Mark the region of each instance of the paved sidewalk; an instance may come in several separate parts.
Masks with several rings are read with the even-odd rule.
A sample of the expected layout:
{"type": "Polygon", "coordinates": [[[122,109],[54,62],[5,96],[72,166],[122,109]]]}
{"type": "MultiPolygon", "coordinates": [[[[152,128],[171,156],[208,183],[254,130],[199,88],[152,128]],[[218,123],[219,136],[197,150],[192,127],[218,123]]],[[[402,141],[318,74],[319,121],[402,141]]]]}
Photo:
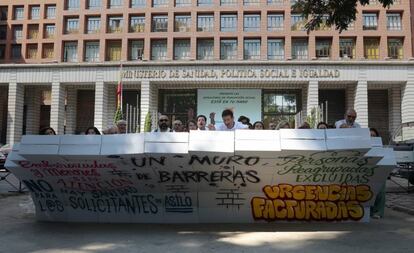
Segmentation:
{"type": "Polygon", "coordinates": [[[392,177],[392,180],[387,180],[386,195],[386,206],[397,211],[404,212],[408,214],[414,215],[414,186],[409,184],[408,184],[407,180],[400,178],[392,177]],[[410,188],[410,192],[406,191],[410,188]]]}
{"type": "Polygon", "coordinates": [[[289,223],[249,224],[193,224],[171,225],[137,224],[101,224],[57,223],[37,222],[34,217],[34,206],[28,194],[14,196],[0,196],[0,253],[67,253],[124,252],[167,253],[171,252],[184,253],[190,252],[203,253],[263,252],[286,253],[347,253],[351,252],[360,253],[373,253],[382,252],[393,253],[412,252],[412,243],[414,239],[414,216],[388,209],[386,211],[387,215],[385,219],[373,220],[369,223],[289,223]]]}

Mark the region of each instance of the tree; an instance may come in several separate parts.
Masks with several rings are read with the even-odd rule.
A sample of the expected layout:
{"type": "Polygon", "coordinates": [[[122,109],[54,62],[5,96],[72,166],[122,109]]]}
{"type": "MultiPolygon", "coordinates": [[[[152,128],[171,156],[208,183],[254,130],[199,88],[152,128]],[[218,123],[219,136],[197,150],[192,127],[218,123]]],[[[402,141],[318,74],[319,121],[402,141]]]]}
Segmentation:
{"type": "MultiPolygon", "coordinates": [[[[330,26],[334,26],[340,32],[347,29],[349,25],[356,19],[357,8],[357,4],[365,5],[369,4],[369,0],[297,0],[296,4],[292,5],[292,10],[298,13],[302,13],[308,22],[305,26],[308,32],[315,29],[319,28],[322,23],[325,23],[330,26]]],[[[384,8],[388,7],[393,4],[394,0],[377,0],[384,8]]]]}
{"type": "Polygon", "coordinates": [[[151,132],[151,123],[152,121],[150,112],[149,111],[146,115],[145,119],[144,128],[144,132],[151,132]]]}
{"type": "Polygon", "coordinates": [[[118,107],[115,113],[114,118],[114,123],[115,125],[118,121],[123,119],[123,115],[122,111],[120,107],[118,107]]]}

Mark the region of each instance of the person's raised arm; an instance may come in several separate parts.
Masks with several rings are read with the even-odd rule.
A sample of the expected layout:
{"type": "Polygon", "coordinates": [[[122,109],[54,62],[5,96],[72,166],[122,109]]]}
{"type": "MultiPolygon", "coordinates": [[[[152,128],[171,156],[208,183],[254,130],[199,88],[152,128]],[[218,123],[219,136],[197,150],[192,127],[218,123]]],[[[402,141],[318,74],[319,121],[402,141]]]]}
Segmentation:
{"type": "Polygon", "coordinates": [[[210,120],[210,124],[212,125],[215,125],[215,112],[211,112],[209,116],[210,120]]]}

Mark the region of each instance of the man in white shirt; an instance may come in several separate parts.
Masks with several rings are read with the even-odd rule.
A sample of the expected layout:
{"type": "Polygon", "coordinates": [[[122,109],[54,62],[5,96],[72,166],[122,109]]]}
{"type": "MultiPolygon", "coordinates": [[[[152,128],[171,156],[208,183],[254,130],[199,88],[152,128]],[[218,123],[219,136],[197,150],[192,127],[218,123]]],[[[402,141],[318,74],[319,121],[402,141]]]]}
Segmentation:
{"type": "Polygon", "coordinates": [[[355,121],[357,117],[357,114],[355,110],[353,109],[348,109],[345,114],[345,119],[337,121],[335,124],[335,127],[338,128],[344,128],[344,125],[347,125],[349,129],[350,128],[361,128],[361,126],[356,122],[355,121]]]}
{"type": "Polygon", "coordinates": [[[215,130],[222,131],[233,131],[237,129],[248,129],[248,125],[245,125],[240,122],[235,122],[234,120],[234,116],[232,111],[228,109],[227,109],[222,112],[222,117],[223,123],[215,125],[215,130]]]}

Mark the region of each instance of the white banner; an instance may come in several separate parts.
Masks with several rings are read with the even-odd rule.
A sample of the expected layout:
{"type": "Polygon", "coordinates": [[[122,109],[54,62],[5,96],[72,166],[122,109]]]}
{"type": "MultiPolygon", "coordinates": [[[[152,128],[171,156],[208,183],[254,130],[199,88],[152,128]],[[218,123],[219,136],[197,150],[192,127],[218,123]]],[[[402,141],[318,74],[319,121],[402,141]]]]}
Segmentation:
{"type": "Polygon", "coordinates": [[[20,145],[15,145],[6,162],[6,167],[20,179],[32,194],[38,220],[80,222],[197,223],[209,222],[242,223],[281,221],[369,221],[369,209],[395,163],[393,150],[378,146],[371,141],[368,129],[288,130],[277,130],[250,131],[246,130],[231,132],[195,131],[189,133],[154,133],[100,136],[24,136],[20,145]]]}
{"type": "Polygon", "coordinates": [[[262,106],[261,89],[198,89],[197,106],[197,114],[205,115],[208,119],[211,112],[216,112],[215,122],[222,123],[222,119],[221,114],[223,110],[228,109],[232,110],[234,113],[235,121],[237,121],[238,117],[243,115],[249,118],[251,123],[261,120],[262,116],[261,114],[262,106]]]}

